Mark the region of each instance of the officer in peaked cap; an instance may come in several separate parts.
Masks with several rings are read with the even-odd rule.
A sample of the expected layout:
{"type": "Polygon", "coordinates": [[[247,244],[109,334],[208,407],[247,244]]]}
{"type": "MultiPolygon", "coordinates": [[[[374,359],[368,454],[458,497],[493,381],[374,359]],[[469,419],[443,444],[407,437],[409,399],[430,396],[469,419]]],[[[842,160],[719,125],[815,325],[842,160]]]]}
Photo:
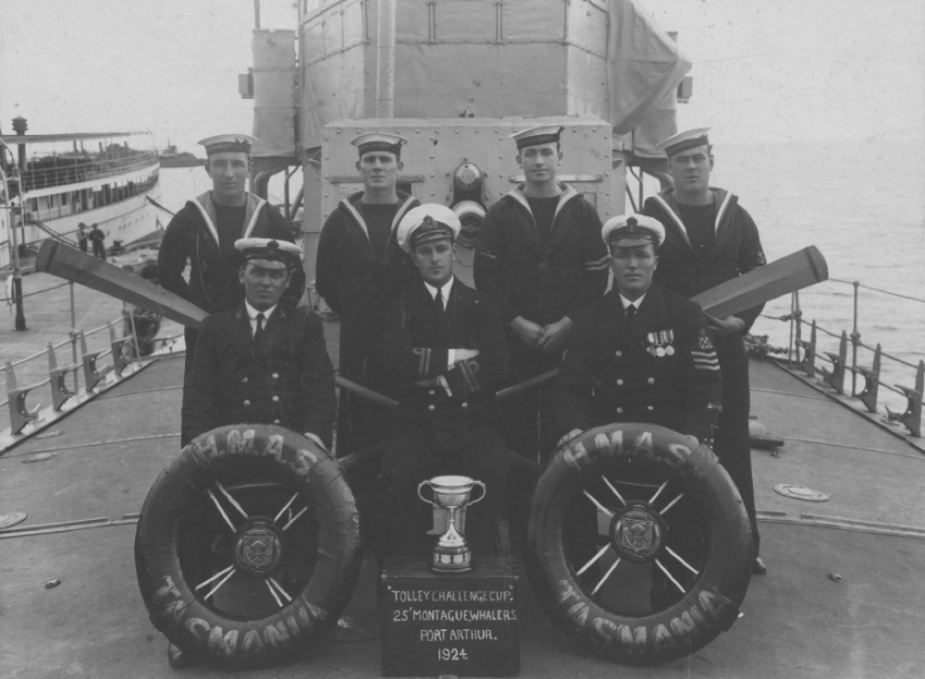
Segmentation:
{"type": "MultiPolygon", "coordinates": [[[[665,230],[659,221],[637,213],[607,219],[600,233],[609,249],[614,286],[605,296],[586,307],[576,317],[553,393],[554,409],[561,445],[588,429],[614,422],[654,423],[698,439],[690,443],[710,442],[723,387],[718,363],[703,313],[697,304],[651,283],[659,262],[658,249],[665,239],[665,230]]],[[[702,545],[692,538],[688,517],[697,513],[685,501],[664,516],[669,525],[668,545],[688,563],[696,563],[702,545]]],[[[653,567],[649,601],[655,610],[676,602],[674,586],[653,567]]],[[[620,479],[646,485],[653,478],[627,471],[620,479]]],[[[667,565],[676,581],[684,583],[687,576],[676,562],[667,565]]],[[[575,540],[586,538],[592,546],[597,535],[583,535],[580,525],[574,526],[575,540]]]]}
{"type": "Polygon", "coordinates": [[[397,241],[417,268],[416,278],[390,305],[386,318],[383,363],[388,378],[398,386],[399,417],[388,440],[381,466],[382,523],[392,555],[427,556],[433,549],[426,532],[431,528],[428,508],[416,495],[419,482],[441,474],[463,474],[487,483],[486,499],[469,509],[466,532],[476,555],[485,555],[491,543],[497,517],[504,506],[510,466],[506,447],[498,427],[499,414],[494,393],[504,383],[508,368],[508,351],[503,328],[496,308],[488,297],[470,288],[453,276],[453,257],[461,223],[454,211],[440,204],[425,204],[409,210],[398,227],[397,241]]]}
{"type": "Polygon", "coordinates": [[[614,286],[604,297],[590,305],[576,320],[556,386],[554,401],[559,434],[570,437],[589,428],[614,421],[656,423],[702,440],[710,439],[715,411],[708,406],[721,400],[721,381],[716,356],[706,330],[706,322],[699,305],[653,285],[653,276],[659,263],[658,250],[666,235],[663,225],[653,218],[634,213],[611,218],[602,227],[601,236],[609,248],[614,286]],[[594,388],[594,378],[604,383],[594,388]]]}
{"type": "Polygon", "coordinates": [[[305,307],[295,307],[280,303],[294,270],[300,269],[300,249],[291,242],[252,237],[238,240],[234,245],[245,260],[238,273],[246,296],[235,308],[211,315],[203,322],[192,374],[184,390],[182,429],[187,441],[218,426],[235,423],[276,424],[304,434],[324,446],[331,445],[332,423],[335,406],[333,369],[327,353],[320,319],[305,307]]]}
{"type": "MultiPolygon", "coordinates": [[[[765,264],[765,258],[756,224],[732,193],[710,185],[710,175],[715,162],[706,127],[681,132],[658,144],[667,154],[667,168],[674,185],[646,200],[642,212],[659,220],[666,228],[666,240],[660,251],[660,264],[654,278],[662,287],[689,298],[765,264]]],[[[723,373],[724,397],[716,441],[716,453],[737,485],[750,518],[755,548],[754,573],[763,575],[767,570],[759,555],[759,536],[755,510],[748,425],[750,399],[748,365],[743,339],[762,310],[762,304],[740,313],[724,318],[707,318],[723,373]]]]}
{"type": "MultiPolygon", "coordinates": [[[[383,327],[386,307],[413,275],[413,269],[398,244],[396,234],[399,222],[419,201],[397,187],[402,167],[401,150],[407,140],[399,135],[377,131],[359,134],[352,141],[358,152],[356,168],[363,183],[363,189],[343,199],[324,223],[319,241],[316,264],[316,290],[326,303],[340,318],[340,374],[347,379],[379,392],[389,392],[381,367],[383,327]]],[[[390,418],[379,408],[342,388],[339,401],[337,455],[344,455],[377,442],[386,435],[391,425],[390,418]]]]}
{"type": "MultiPolygon", "coordinates": [[[[242,134],[223,134],[205,138],[199,142],[205,148],[207,156],[205,168],[212,181],[212,189],[191,200],[172,218],[165,231],[158,254],[158,284],[211,313],[227,310],[239,305],[245,296],[239,277],[239,269],[244,260],[234,244],[239,238],[266,237],[294,243],[293,228],[266,200],[246,191],[246,182],[252,167],[250,154],[256,138],[242,134]],[[188,264],[191,270],[188,282],[183,273],[188,264]]],[[[283,300],[294,306],[302,296],[305,286],[304,271],[296,270],[283,300]]],[[[186,327],[186,353],[185,376],[191,373],[198,331],[186,327]]]]}
{"type": "MultiPolygon", "coordinates": [[[[517,147],[516,159],[524,174],[524,183],[517,186],[490,207],[481,226],[475,257],[474,276],[476,287],[497,299],[508,334],[514,382],[520,382],[557,367],[576,313],[603,294],[607,284],[608,257],[600,236],[601,221],[594,207],[571,187],[557,180],[563,153],[561,146],[562,125],[555,124],[535,125],[511,135],[517,147]]],[[[554,446],[548,388],[543,388],[506,402],[505,433],[509,445],[521,454],[532,459],[548,454],[554,446]]]]}

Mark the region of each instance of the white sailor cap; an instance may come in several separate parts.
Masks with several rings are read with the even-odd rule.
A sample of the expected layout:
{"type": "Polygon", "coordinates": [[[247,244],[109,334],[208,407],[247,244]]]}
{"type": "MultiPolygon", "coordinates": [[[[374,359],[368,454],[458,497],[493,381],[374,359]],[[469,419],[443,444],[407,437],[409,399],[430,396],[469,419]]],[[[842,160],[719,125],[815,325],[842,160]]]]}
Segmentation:
{"type": "Polygon", "coordinates": [[[260,266],[267,268],[285,268],[294,264],[299,261],[302,252],[295,244],[282,240],[263,238],[243,238],[235,241],[235,248],[243,254],[246,261],[260,260],[260,266]]]}
{"type": "Polygon", "coordinates": [[[544,144],[559,142],[561,131],[565,128],[561,125],[543,125],[532,127],[509,136],[514,139],[518,150],[526,147],[544,144]]]}
{"type": "Polygon", "coordinates": [[[205,147],[207,155],[224,152],[242,152],[250,155],[253,144],[257,141],[255,137],[243,134],[221,134],[202,139],[197,143],[205,147]]]}
{"type": "Polygon", "coordinates": [[[686,150],[700,146],[709,144],[707,133],[709,132],[710,128],[696,128],[679,133],[668,138],[657,144],[657,148],[664,150],[667,156],[669,157],[686,150]]]}
{"type": "Polygon", "coordinates": [[[366,153],[372,151],[384,151],[393,153],[397,156],[400,156],[401,145],[407,143],[407,139],[395,134],[377,132],[360,134],[350,143],[358,148],[360,158],[366,153]]]}
{"type": "Polygon", "coordinates": [[[461,229],[460,219],[453,210],[441,204],[430,203],[418,206],[408,211],[399,224],[397,232],[397,241],[402,250],[410,254],[416,246],[432,241],[449,238],[454,241],[461,229]]]}
{"type": "Polygon", "coordinates": [[[651,243],[658,249],[665,239],[665,228],[659,220],[642,214],[625,214],[608,219],[602,226],[602,239],[608,246],[627,247],[636,247],[651,243]]]}

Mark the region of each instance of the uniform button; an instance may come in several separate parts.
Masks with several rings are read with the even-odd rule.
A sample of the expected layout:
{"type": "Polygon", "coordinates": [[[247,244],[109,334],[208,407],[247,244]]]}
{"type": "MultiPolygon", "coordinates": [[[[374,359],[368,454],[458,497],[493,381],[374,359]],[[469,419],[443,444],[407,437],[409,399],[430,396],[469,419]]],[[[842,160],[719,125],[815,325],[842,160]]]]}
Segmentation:
{"type": "Polygon", "coordinates": [[[624,384],[624,380],[622,378],[618,378],[620,379],[617,379],[616,383],[618,386],[622,386],[624,384]]]}
{"type": "Polygon", "coordinates": [[[650,405],[648,405],[647,408],[648,411],[654,411],[654,406],[650,405]]]}
{"type": "Polygon", "coordinates": [[[274,395],[271,400],[275,403],[278,403],[279,401],[280,400],[278,395],[274,395]]]}
{"type": "Polygon", "coordinates": [[[279,419],[275,419],[273,422],[274,425],[278,425],[280,424],[280,420],[279,419]]]}
{"type": "Polygon", "coordinates": [[[279,374],[275,372],[273,373],[272,374],[272,379],[277,379],[279,378],[279,374]]]}
{"type": "Polygon", "coordinates": [[[461,405],[461,406],[463,409],[467,409],[468,405],[469,404],[465,401],[463,401],[461,405]]]}
{"type": "Polygon", "coordinates": [[[251,404],[250,400],[245,400],[244,399],[243,404],[245,407],[249,407],[251,404]]]}
{"type": "Polygon", "coordinates": [[[622,352],[621,350],[617,350],[615,353],[616,358],[617,357],[621,357],[622,356],[622,352]]]}
{"type": "Polygon", "coordinates": [[[247,378],[246,376],[242,378],[242,383],[248,383],[248,376],[247,378]]]}
{"type": "Polygon", "coordinates": [[[428,411],[432,412],[435,411],[435,405],[431,404],[428,407],[428,411]]]}
{"type": "Polygon", "coordinates": [[[436,390],[429,390],[429,395],[434,396],[436,392],[434,391],[436,390]]]}
{"type": "Polygon", "coordinates": [[[648,381],[648,384],[652,385],[655,383],[655,379],[653,377],[649,377],[647,381],[648,381]]]}
{"type": "Polygon", "coordinates": [[[621,407],[617,407],[616,409],[616,413],[618,414],[622,414],[624,411],[625,410],[621,407]]]}

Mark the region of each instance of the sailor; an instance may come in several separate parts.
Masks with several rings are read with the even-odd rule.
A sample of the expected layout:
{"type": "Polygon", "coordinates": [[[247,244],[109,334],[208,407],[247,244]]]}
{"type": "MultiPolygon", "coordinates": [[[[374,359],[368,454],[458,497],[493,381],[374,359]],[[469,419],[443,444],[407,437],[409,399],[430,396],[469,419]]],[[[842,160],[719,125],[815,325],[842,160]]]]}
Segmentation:
{"type": "Polygon", "coordinates": [[[94,223],[87,237],[92,244],[93,255],[101,260],[106,261],[105,243],[105,234],[99,227],[97,223],[94,223]]]}
{"type": "Polygon", "coordinates": [[[239,279],[246,296],[234,308],[211,315],[204,321],[196,346],[195,362],[183,394],[183,434],[187,441],[216,427],[236,423],[275,424],[304,434],[326,448],[331,445],[332,427],[335,404],[333,367],[327,353],[320,319],[306,307],[283,304],[281,300],[295,270],[301,270],[300,249],[292,243],[263,238],[247,238],[236,241],[235,247],[245,261],[239,270],[239,279]]]}
{"type": "Polygon", "coordinates": [[[703,441],[710,440],[722,394],[721,372],[700,306],[651,282],[659,264],[658,249],[665,237],[663,225],[654,218],[633,214],[611,218],[602,227],[602,237],[609,247],[614,286],[612,290],[577,314],[554,390],[554,406],[561,444],[590,428],[613,422],[643,422],[661,425],[703,441]]]}
{"type": "MultiPolygon", "coordinates": [[[[269,237],[279,241],[294,242],[292,228],[286,220],[263,199],[246,191],[246,181],[252,168],[251,149],[255,138],[240,134],[223,134],[200,140],[207,153],[205,168],[212,181],[212,189],[190,201],[172,218],[165,231],[158,255],[158,279],[161,286],[179,295],[210,313],[231,309],[240,304],[245,297],[238,271],[245,260],[235,248],[235,242],[242,237],[269,237]],[[188,263],[190,267],[189,281],[182,275],[188,263]]],[[[283,299],[292,306],[298,302],[304,290],[304,271],[294,271],[290,288],[283,299]]],[[[191,371],[197,334],[194,329],[185,328],[186,348],[185,378],[191,371]]]]}
{"type": "MultiPolygon", "coordinates": [[[[364,188],[341,201],[323,225],[317,252],[316,291],[340,318],[339,369],[341,376],[379,392],[388,391],[381,369],[382,335],[387,303],[396,296],[409,265],[396,240],[396,230],[401,219],[419,201],[397,188],[402,167],[401,146],[407,141],[398,135],[375,132],[358,135],[351,143],[358,149],[357,170],[362,178],[364,188]]],[[[337,454],[341,456],[380,440],[388,431],[391,421],[381,409],[341,389],[337,423],[337,454]]]]}
{"type": "Polygon", "coordinates": [[[489,297],[464,285],[453,274],[453,260],[461,221],[452,209],[436,204],[424,204],[409,211],[400,223],[396,240],[420,272],[416,280],[391,303],[387,314],[383,362],[388,377],[399,385],[399,418],[387,442],[381,466],[382,518],[392,555],[427,555],[432,549],[428,535],[430,510],[416,495],[419,482],[443,474],[462,474],[482,481],[487,485],[486,499],[468,510],[466,534],[476,555],[487,553],[491,544],[497,517],[505,502],[510,462],[498,425],[500,414],[495,401],[495,392],[508,376],[508,349],[498,311],[489,297]]]}
{"type": "MultiPolygon", "coordinates": [[[[563,155],[560,146],[561,125],[544,125],[527,129],[512,135],[517,147],[517,163],[523,169],[525,180],[489,208],[479,234],[474,270],[476,288],[496,298],[508,334],[514,381],[520,382],[558,366],[575,314],[604,293],[607,283],[607,252],[600,238],[601,222],[595,208],[571,187],[557,181],[557,174],[563,155]]],[[[554,443],[547,387],[508,402],[505,417],[507,443],[520,454],[533,459],[549,453],[554,443]]]]}
{"type": "MultiPolygon", "coordinates": [[[[666,241],[660,251],[660,263],[654,281],[665,288],[688,298],[766,264],[756,224],[731,192],[709,185],[714,158],[708,135],[709,128],[698,128],[675,135],[657,145],[667,154],[668,170],[675,186],[647,199],[641,212],[659,220],[666,228],[666,241]]],[[[750,518],[755,548],[754,574],[766,574],[766,567],[759,556],[759,536],[756,518],[748,426],[749,396],[748,362],[742,338],[749,330],[764,306],[759,305],[741,313],[723,318],[707,317],[723,376],[723,398],[715,445],[717,455],[738,487],[750,518]]]]}

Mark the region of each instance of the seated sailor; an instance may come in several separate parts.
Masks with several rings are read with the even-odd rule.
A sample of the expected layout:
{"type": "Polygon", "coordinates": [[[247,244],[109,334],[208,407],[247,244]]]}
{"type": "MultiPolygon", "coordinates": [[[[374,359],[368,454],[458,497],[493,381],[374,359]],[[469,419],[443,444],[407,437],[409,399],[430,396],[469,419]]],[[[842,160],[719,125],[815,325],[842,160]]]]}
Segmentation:
{"type": "Polygon", "coordinates": [[[486,483],[486,499],[468,508],[465,532],[475,555],[484,555],[491,546],[497,518],[504,505],[510,470],[509,454],[498,428],[499,413],[494,394],[507,375],[509,362],[507,346],[499,313],[490,300],[453,277],[453,261],[460,222],[453,210],[439,204],[426,204],[410,210],[398,225],[397,242],[411,258],[420,275],[387,310],[383,368],[399,389],[399,416],[388,442],[381,466],[382,522],[392,556],[427,556],[432,551],[431,510],[416,494],[419,482],[443,474],[463,474],[486,483]]]}
{"type": "Polygon", "coordinates": [[[330,446],[335,403],[333,366],[327,353],[320,319],[308,309],[279,303],[294,271],[300,264],[300,249],[292,243],[263,238],[245,238],[236,241],[235,246],[246,258],[238,276],[245,290],[245,299],[234,308],[208,316],[201,328],[190,378],[183,390],[183,434],[188,440],[218,426],[237,423],[275,424],[306,435],[325,447],[330,446]]]}
{"type": "Polygon", "coordinates": [[[651,283],[658,262],[657,249],[664,241],[665,231],[660,221],[641,215],[625,215],[609,219],[602,227],[602,236],[610,251],[614,288],[576,317],[554,391],[554,408],[558,430],[563,442],[590,428],[613,422],[643,422],[661,425],[704,441],[709,439],[718,410],[712,406],[721,402],[722,388],[719,366],[703,312],[697,304],[651,283]]]}

